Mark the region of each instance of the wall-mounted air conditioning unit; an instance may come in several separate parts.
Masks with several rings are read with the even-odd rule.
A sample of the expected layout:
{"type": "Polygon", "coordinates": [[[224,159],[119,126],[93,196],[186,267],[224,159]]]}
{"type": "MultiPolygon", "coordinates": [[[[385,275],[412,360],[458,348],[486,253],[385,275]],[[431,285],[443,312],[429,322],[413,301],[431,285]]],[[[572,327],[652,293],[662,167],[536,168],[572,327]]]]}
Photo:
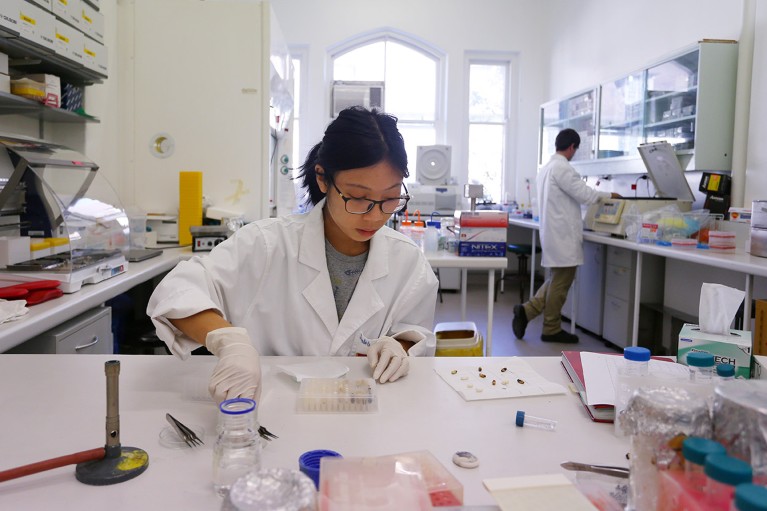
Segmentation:
{"type": "Polygon", "coordinates": [[[372,81],[334,81],[332,89],[331,108],[331,114],[334,119],[341,110],[353,106],[363,106],[368,109],[372,108],[376,108],[380,110],[384,110],[384,82],[372,81]]]}

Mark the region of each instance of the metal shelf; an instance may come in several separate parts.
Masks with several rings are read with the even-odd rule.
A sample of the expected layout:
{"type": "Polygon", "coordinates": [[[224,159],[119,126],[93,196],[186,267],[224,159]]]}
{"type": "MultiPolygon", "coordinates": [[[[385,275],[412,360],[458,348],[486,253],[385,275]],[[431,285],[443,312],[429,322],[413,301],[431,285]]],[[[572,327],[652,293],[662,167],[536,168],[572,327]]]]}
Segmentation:
{"type": "Polygon", "coordinates": [[[13,115],[15,114],[38,118],[46,122],[67,123],[100,123],[99,119],[95,117],[79,114],[75,112],[47,106],[29,99],[7,93],[0,92],[0,115],[13,115]]]}
{"type": "Polygon", "coordinates": [[[103,82],[107,76],[85,67],[77,62],[55,54],[52,50],[17,37],[8,37],[10,33],[5,31],[0,33],[0,51],[8,55],[10,67],[26,73],[45,73],[57,75],[64,81],[77,85],[90,85],[103,82]]]}

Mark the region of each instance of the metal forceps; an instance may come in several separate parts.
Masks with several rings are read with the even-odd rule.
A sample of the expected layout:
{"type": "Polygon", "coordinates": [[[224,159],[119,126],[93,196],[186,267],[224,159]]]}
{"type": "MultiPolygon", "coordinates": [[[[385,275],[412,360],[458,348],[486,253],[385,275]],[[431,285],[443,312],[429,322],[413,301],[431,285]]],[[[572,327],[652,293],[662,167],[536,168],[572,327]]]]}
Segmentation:
{"type": "Polygon", "coordinates": [[[166,418],[181,439],[190,447],[194,447],[203,444],[205,443],[196,435],[194,431],[183,424],[168,413],[166,413],[166,418]]]}
{"type": "Polygon", "coordinates": [[[276,435],[275,435],[269,431],[263,426],[261,426],[257,429],[259,434],[263,439],[271,441],[273,439],[275,439],[280,438],[276,435]]]}

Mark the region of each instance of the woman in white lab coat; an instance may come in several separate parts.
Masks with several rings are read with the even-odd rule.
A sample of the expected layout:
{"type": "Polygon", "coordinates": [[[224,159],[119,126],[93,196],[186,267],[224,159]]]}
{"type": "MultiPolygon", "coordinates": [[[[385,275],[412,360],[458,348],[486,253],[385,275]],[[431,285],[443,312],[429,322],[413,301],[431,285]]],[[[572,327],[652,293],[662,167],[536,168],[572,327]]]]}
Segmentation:
{"type": "Polygon", "coordinates": [[[438,281],[422,252],[410,239],[384,225],[392,214],[405,209],[409,196],[402,180],[408,176],[406,151],[394,117],[354,106],[341,112],[327,128],[323,140],[312,149],[302,168],[301,177],[311,211],[307,214],[262,220],[246,225],[206,255],[182,262],[160,283],[150,299],[147,311],[159,333],[172,352],[183,359],[202,343],[219,359],[210,381],[210,393],[219,401],[237,396],[256,398],[260,395],[260,355],[367,355],[375,378],[382,383],[398,379],[409,371],[408,355],[434,355],[436,343],[432,329],[438,281]]]}

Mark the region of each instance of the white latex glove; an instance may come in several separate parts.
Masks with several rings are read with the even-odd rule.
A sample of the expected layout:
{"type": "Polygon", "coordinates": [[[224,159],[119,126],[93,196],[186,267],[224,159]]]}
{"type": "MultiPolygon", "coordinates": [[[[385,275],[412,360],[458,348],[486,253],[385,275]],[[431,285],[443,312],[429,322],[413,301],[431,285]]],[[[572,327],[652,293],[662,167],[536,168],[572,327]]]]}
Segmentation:
{"type": "Polygon", "coordinates": [[[373,374],[373,378],[381,383],[392,382],[407,374],[409,370],[409,361],[407,353],[398,341],[391,337],[383,336],[372,343],[367,352],[367,356],[370,367],[374,370],[373,374]]]}
{"type": "Polygon", "coordinates": [[[240,397],[253,399],[258,403],[260,398],[261,390],[261,377],[260,358],[245,329],[236,327],[226,327],[211,331],[207,334],[205,344],[208,350],[219,358],[209,381],[209,391],[212,397],[219,403],[225,400],[240,397]]]}

